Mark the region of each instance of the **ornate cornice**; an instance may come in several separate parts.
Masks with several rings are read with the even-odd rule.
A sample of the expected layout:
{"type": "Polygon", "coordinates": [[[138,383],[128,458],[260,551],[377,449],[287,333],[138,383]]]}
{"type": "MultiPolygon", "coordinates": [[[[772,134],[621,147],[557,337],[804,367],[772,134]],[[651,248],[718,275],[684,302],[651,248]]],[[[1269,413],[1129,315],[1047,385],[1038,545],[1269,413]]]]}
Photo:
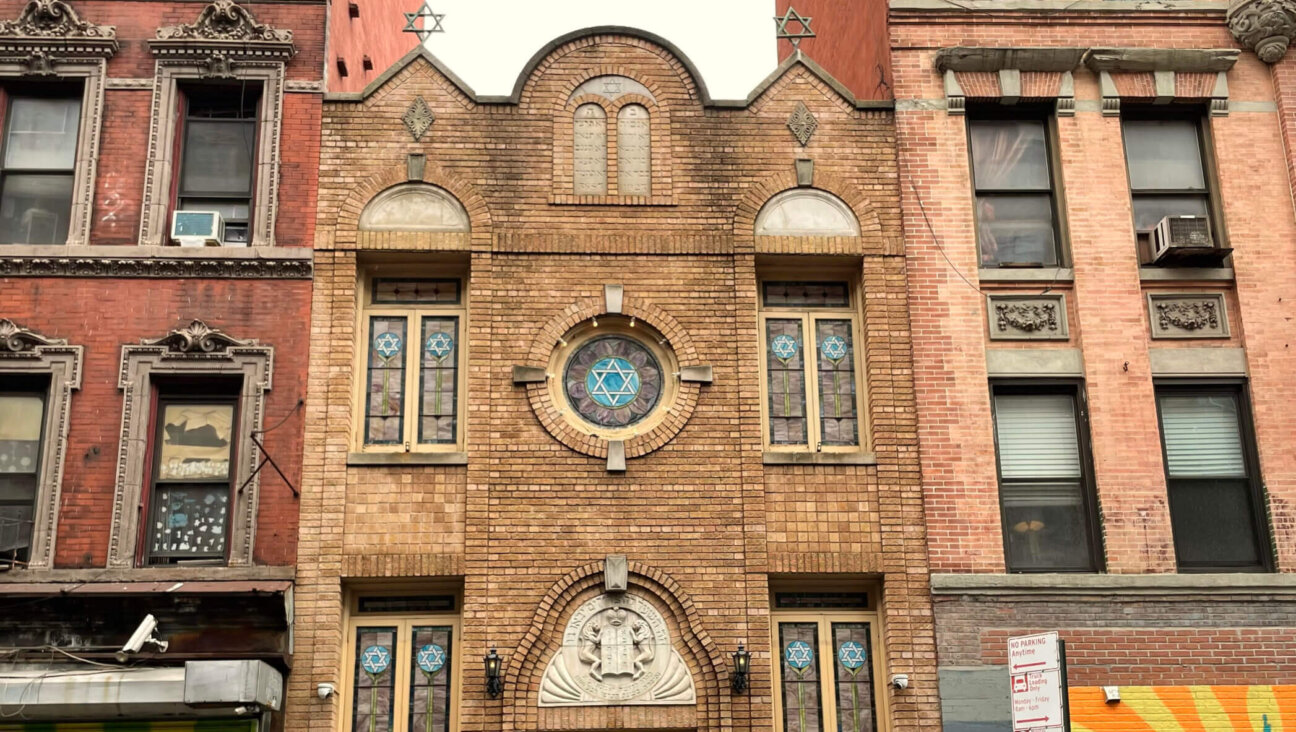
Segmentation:
{"type": "Polygon", "coordinates": [[[112,56],[118,48],[115,26],[98,25],[82,20],[70,4],[62,0],[29,0],[17,19],[0,21],[0,59],[16,59],[25,64],[32,75],[53,75],[52,65],[59,60],[73,58],[106,58],[112,56]]]}
{"type": "Polygon", "coordinates": [[[275,28],[257,21],[250,11],[231,0],[216,0],[204,8],[194,23],[159,28],[155,38],[149,41],[150,48],[155,55],[161,57],[198,58],[209,57],[214,68],[228,72],[228,63],[252,60],[275,60],[285,62],[293,57],[296,51],[291,30],[275,28]]]}
{"type": "Polygon", "coordinates": [[[310,279],[312,275],[312,262],[307,259],[248,259],[238,258],[152,259],[133,257],[106,257],[68,258],[21,256],[5,256],[0,253],[0,277],[170,278],[251,279],[310,279]]]}
{"type": "Polygon", "coordinates": [[[186,326],[172,331],[161,338],[152,340],[146,339],[140,343],[145,346],[163,346],[170,352],[178,354],[195,355],[222,353],[233,347],[256,346],[256,340],[240,340],[211,327],[201,320],[195,319],[186,326]]]}
{"type": "Polygon", "coordinates": [[[0,356],[29,353],[34,352],[38,347],[66,345],[67,341],[62,339],[52,339],[18,325],[9,319],[0,318],[0,356]]]}
{"type": "Polygon", "coordinates": [[[1225,21],[1238,42],[1252,49],[1262,61],[1272,64],[1283,58],[1291,41],[1296,35],[1296,0],[1231,0],[1225,21]]]}

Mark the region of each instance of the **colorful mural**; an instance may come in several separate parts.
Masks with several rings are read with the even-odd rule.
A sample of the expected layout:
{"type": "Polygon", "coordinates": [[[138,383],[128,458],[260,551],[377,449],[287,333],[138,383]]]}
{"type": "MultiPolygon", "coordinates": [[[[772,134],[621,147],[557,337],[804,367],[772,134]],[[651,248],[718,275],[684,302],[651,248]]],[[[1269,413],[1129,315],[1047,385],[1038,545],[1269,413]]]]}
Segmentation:
{"type": "Polygon", "coordinates": [[[1070,690],[1072,732],[1296,732],[1296,686],[1211,686],[1133,687],[1121,686],[1121,702],[1107,704],[1101,687],[1077,687],[1070,690]]]}

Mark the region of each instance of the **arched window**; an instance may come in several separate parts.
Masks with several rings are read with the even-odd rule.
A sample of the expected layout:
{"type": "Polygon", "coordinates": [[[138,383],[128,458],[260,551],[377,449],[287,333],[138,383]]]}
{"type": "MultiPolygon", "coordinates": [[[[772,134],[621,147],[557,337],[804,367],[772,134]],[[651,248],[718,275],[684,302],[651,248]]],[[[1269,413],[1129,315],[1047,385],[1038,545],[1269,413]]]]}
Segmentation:
{"type": "Polygon", "coordinates": [[[359,219],[359,229],[374,231],[459,232],[468,232],[470,228],[468,216],[462,204],[448,191],[426,183],[408,183],[392,187],[375,196],[366,206],[359,219]]]}
{"type": "Polygon", "coordinates": [[[757,216],[755,228],[755,235],[786,236],[858,236],[860,232],[858,221],[847,204],[839,198],[822,190],[805,188],[786,191],[775,196],[768,201],[757,216]]]}
{"type": "Polygon", "coordinates": [[[574,113],[573,155],[574,171],[573,190],[576,195],[607,195],[607,137],[606,112],[599,104],[587,103],[578,107],[574,113]]]}
{"type": "Polygon", "coordinates": [[[637,104],[627,104],[618,113],[617,151],[618,159],[618,194],[623,195],[648,196],[652,193],[650,179],[651,169],[650,114],[644,106],[637,104]]]}

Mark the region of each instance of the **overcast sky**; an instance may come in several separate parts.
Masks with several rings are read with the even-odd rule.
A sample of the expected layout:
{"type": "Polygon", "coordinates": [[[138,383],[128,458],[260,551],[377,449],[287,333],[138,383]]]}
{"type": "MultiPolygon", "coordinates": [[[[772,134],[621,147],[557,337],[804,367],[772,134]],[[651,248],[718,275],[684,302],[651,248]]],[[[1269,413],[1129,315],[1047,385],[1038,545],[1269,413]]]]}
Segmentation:
{"type": "Polygon", "coordinates": [[[776,67],[774,0],[432,0],[433,10],[444,14],[444,33],[431,36],[427,43],[429,50],[481,95],[509,95],[523,66],[544,44],[565,33],[590,26],[615,25],[635,27],[655,33],[673,43],[696,64],[713,99],[742,99],[776,67]]]}

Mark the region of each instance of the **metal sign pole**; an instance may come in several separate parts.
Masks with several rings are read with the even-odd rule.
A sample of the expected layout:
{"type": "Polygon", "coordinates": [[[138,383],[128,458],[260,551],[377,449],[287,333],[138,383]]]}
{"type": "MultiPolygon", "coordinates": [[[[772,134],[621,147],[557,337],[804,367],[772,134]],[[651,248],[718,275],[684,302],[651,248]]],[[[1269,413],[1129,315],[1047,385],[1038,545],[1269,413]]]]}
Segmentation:
{"type": "Polygon", "coordinates": [[[1059,638],[1058,643],[1059,666],[1062,703],[1063,721],[1065,732],[1072,732],[1071,727],[1069,697],[1069,689],[1065,645],[1065,641],[1059,638]]]}

